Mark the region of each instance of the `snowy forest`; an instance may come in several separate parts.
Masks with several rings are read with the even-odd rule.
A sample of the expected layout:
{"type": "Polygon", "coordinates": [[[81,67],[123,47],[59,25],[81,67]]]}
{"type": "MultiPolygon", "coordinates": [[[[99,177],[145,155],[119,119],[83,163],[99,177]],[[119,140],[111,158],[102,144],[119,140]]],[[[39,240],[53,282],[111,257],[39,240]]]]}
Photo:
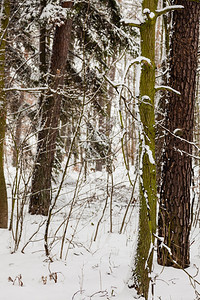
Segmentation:
{"type": "Polygon", "coordinates": [[[200,300],[200,42],[200,0],[0,0],[0,241],[0,300],[134,300],[200,300]]]}

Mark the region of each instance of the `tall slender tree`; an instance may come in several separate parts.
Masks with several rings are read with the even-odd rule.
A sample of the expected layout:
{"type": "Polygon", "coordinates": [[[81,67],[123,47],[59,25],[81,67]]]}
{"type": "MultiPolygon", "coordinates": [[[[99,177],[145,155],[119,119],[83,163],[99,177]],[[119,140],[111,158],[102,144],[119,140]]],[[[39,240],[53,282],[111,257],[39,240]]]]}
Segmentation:
{"type": "Polygon", "coordinates": [[[142,4],[143,20],[139,25],[137,21],[126,22],[131,26],[139,27],[140,31],[141,47],[141,56],[139,60],[141,64],[140,83],[140,89],[138,97],[138,116],[140,120],[140,133],[139,167],[140,177],[140,200],[139,223],[139,228],[135,259],[132,274],[132,281],[129,286],[135,288],[139,295],[143,295],[148,300],[148,294],[150,278],[150,274],[152,269],[152,265],[154,249],[154,244],[156,229],[156,215],[157,199],[156,176],[155,149],[155,90],[155,37],[156,21],[159,16],[179,7],[172,6],[165,9],[157,10],[158,0],[143,0],[142,4]]]}
{"type": "Polygon", "coordinates": [[[149,273],[151,272],[153,255],[154,234],[156,231],[156,177],[155,154],[155,116],[154,112],[155,84],[155,31],[156,19],[155,17],[151,18],[151,12],[154,13],[157,8],[158,0],[144,0],[142,5],[144,16],[146,19],[140,28],[141,42],[141,55],[147,59],[142,65],[141,69],[139,102],[140,128],[140,202],[139,225],[139,230],[137,247],[135,261],[135,265],[133,271],[134,287],[137,289],[138,293],[144,295],[146,300],[148,296],[149,282],[149,273]]]}
{"type": "Polygon", "coordinates": [[[6,126],[6,96],[4,91],[5,83],[5,66],[6,48],[6,44],[7,28],[9,20],[10,8],[10,4],[9,0],[4,0],[0,6],[0,196],[0,228],[7,228],[8,217],[7,196],[6,186],[4,174],[4,142],[6,126]]]}
{"type": "Polygon", "coordinates": [[[138,25],[138,23],[129,23],[130,25],[139,27],[140,31],[141,47],[141,56],[140,92],[138,96],[138,104],[140,123],[140,173],[140,203],[138,239],[132,277],[133,282],[128,285],[135,288],[139,295],[143,295],[147,300],[150,279],[149,274],[151,272],[153,255],[154,234],[156,231],[156,179],[155,152],[155,118],[154,109],[155,87],[155,29],[157,16],[156,15],[158,0],[144,0],[142,4],[143,16],[144,22],[138,25]]]}
{"type": "Polygon", "coordinates": [[[164,159],[163,164],[158,227],[159,240],[158,241],[158,263],[162,265],[187,268],[190,263],[190,244],[189,239],[191,224],[191,218],[190,191],[192,175],[192,149],[194,116],[195,81],[197,66],[197,59],[199,32],[200,3],[197,1],[179,0],[175,0],[173,4],[184,5],[184,10],[173,12],[173,30],[171,40],[171,48],[169,62],[170,67],[169,72],[169,85],[177,91],[177,93],[171,92],[167,96],[166,123],[166,129],[164,159]]]}
{"type": "MultiPolygon", "coordinates": [[[[47,94],[40,105],[41,115],[41,128],[38,135],[38,141],[36,159],[33,172],[32,187],[32,195],[31,193],[29,212],[32,214],[40,214],[47,215],[51,198],[51,189],[52,169],[56,147],[56,138],[57,136],[59,123],[61,106],[61,96],[59,93],[59,89],[64,85],[64,75],[68,54],[71,35],[72,19],[66,19],[64,22],[56,26],[53,44],[50,69],[49,86],[50,91],[47,94]]],[[[65,8],[72,8],[73,4],[73,1],[64,1],[61,5],[65,8]]]]}

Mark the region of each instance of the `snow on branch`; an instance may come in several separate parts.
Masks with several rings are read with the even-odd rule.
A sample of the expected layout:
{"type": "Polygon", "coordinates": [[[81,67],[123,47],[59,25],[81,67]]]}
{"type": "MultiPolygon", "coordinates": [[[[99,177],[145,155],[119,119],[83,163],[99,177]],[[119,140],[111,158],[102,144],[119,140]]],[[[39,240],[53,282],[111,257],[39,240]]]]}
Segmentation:
{"type": "Polygon", "coordinates": [[[170,247],[167,246],[164,242],[164,238],[159,236],[154,233],[154,235],[153,233],[154,237],[158,239],[161,243],[160,247],[163,248],[167,249],[168,252],[171,257],[172,257],[172,253],[170,247]]]}
{"type": "Polygon", "coordinates": [[[47,23],[48,25],[52,24],[55,26],[61,26],[67,18],[68,8],[63,7],[59,5],[51,4],[49,3],[43,10],[41,15],[40,17],[40,21],[43,23],[47,23]]]}
{"type": "Polygon", "coordinates": [[[121,97],[123,86],[124,81],[125,83],[125,79],[130,69],[134,64],[141,65],[143,63],[147,65],[152,66],[151,61],[149,58],[142,56],[138,56],[137,58],[132,60],[129,64],[125,70],[124,74],[123,75],[122,83],[121,84],[120,83],[121,87],[119,94],[119,97],[121,97]]]}
{"type": "Polygon", "coordinates": [[[157,91],[161,90],[165,90],[170,91],[178,95],[180,95],[182,94],[178,91],[169,86],[161,85],[159,86],[155,86],[155,90],[157,91]]]}
{"type": "Polygon", "coordinates": [[[197,144],[196,144],[193,142],[187,140],[176,134],[175,134],[168,129],[164,126],[159,123],[157,123],[158,125],[159,126],[167,132],[176,138],[192,146],[200,153],[200,149],[197,144]]]}
{"type": "Polygon", "coordinates": [[[12,87],[10,88],[6,88],[2,90],[6,92],[9,91],[19,91],[34,92],[39,92],[44,90],[48,90],[48,87],[43,87],[27,88],[16,87],[12,87]]]}
{"type": "Polygon", "coordinates": [[[161,9],[155,11],[156,17],[157,17],[171,11],[175,10],[179,10],[184,9],[184,6],[180,5],[170,5],[172,6],[163,7],[165,8],[161,9]]]}
{"type": "Polygon", "coordinates": [[[143,56],[139,56],[135,59],[133,59],[127,67],[124,73],[123,79],[125,79],[126,76],[130,68],[135,64],[141,64],[143,63],[147,65],[152,66],[151,61],[149,58],[143,56]]]}
{"type": "Polygon", "coordinates": [[[159,240],[161,244],[160,245],[161,248],[165,248],[167,251],[172,262],[187,275],[190,279],[190,281],[192,284],[192,285],[195,289],[196,291],[196,284],[200,285],[200,282],[194,278],[196,276],[192,276],[190,273],[180,266],[180,265],[173,257],[172,253],[171,248],[164,243],[164,237],[161,237],[157,235],[155,233],[153,234],[156,239],[159,240]],[[192,280],[192,283],[191,281],[192,280]]]}
{"type": "Polygon", "coordinates": [[[184,9],[184,6],[180,5],[172,5],[170,6],[164,7],[163,9],[155,10],[155,12],[151,12],[148,8],[146,8],[143,10],[143,14],[147,17],[146,18],[144,17],[143,21],[141,21],[133,19],[127,19],[125,18],[121,20],[122,23],[126,25],[132,26],[133,27],[137,27],[139,28],[144,25],[146,20],[147,20],[156,18],[168,12],[175,10],[179,10],[184,9]]]}
{"type": "Polygon", "coordinates": [[[152,12],[147,8],[146,7],[143,11],[143,14],[145,14],[148,20],[149,19],[154,19],[155,18],[155,14],[152,12]]]}

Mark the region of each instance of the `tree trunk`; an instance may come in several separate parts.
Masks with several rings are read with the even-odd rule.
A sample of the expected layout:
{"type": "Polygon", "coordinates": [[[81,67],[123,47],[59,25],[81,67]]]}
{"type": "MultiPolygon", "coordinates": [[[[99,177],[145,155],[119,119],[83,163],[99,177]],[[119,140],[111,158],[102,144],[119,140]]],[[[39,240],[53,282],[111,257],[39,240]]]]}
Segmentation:
{"type": "MultiPolygon", "coordinates": [[[[22,125],[22,118],[21,114],[17,114],[16,119],[14,120],[16,125],[13,133],[14,144],[13,153],[13,158],[12,163],[13,167],[16,167],[19,162],[19,155],[21,139],[22,125]]],[[[12,108],[15,113],[18,111],[24,101],[24,92],[22,91],[19,97],[19,99],[13,99],[13,107],[12,108]]]]}
{"type": "MultiPolygon", "coordinates": [[[[153,256],[154,234],[156,231],[156,193],[157,195],[156,186],[155,148],[155,119],[154,108],[155,86],[155,32],[156,18],[151,18],[147,16],[146,22],[142,24],[140,28],[141,42],[141,55],[149,59],[151,63],[150,65],[146,60],[142,65],[140,83],[139,110],[141,124],[140,125],[140,201],[139,224],[139,229],[137,246],[134,269],[133,270],[133,287],[135,287],[139,294],[148,299],[148,292],[150,279],[149,274],[151,273],[153,256]]],[[[154,13],[157,8],[157,0],[144,0],[142,5],[143,11],[145,8],[154,13]]]]}
{"type": "MultiPolygon", "coordinates": [[[[157,107],[156,120],[157,125],[156,130],[156,165],[157,183],[157,187],[158,193],[160,193],[161,181],[161,175],[163,155],[164,145],[164,130],[163,128],[165,124],[165,120],[166,98],[166,91],[162,91],[159,95],[157,107]]],[[[161,16],[163,17],[162,25],[162,37],[160,43],[159,49],[161,53],[160,55],[161,59],[160,64],[161,62],[160,70],[163,74],[159,80],[159,84],[166,86],[168,85],[166,73],[168,68],[168,63],[167,58],[169,55],[169,46],[170,48],[169,40],[171,29],[171,20],[172,12],[171,12],[166,15],[161,16]]],[[[167,0],[163,0],[162,3],[163,8],[167,7],[168,3],[167,0]]],[[[160,75],[160,72],[156,74],[160,75]]]]}
{"type": "Polygon", "coordinates": [[[159,220],[158,223],[159,227],[158,232],[159,236],[158,245],[158,263],[162,265],[186,268],[190,263],[190,251],[189,242],[191,214],[190,209],[190,189],[192,174],[192,147],[190,143],[193,139],[194,108],[195,92],[195,81],[197,66],[197,58],[199,31],[200,4],[186,0],[175,0],[173,4],[183,5],[184,9],[180,11],[175,11],[173,15],[173,32],[171,40],[171,44],[169,80],[169,86],[179,91],[181,95],[170,92],[168,98],[166,124],[167,130],[165,140],[165,147],[162,176],[162,182],[160,200],[159,220]]]}
{"type": "MultiPolygon", "coordinates": [[[[47,65],[47,44],[46,39],[47,41],[47,35],[46,26],[44,22],[43,21],[41,25],[40,23],[40,28],[39,47],[39,53],[40,51],[39,58],[39,62],[40,80],[40,84],[45,86],[47,80],[46,76],[47,76],[48,69],[47,65]]],[[[40,13],[42,14],[43,11],[47,4],[47,1],[45,0],[41,0],[40,3],[40,9],[41,9],[40,13]]],[[[45,94],[41,93],[39,103],[39,109],[40,107],[41,109],[44,98],[44,95],[45,94]]]]}
{"type": "Polygon", "coordinates": [[[1,106],[0,111],[0,228],[7,228],[8,218],[7,194],[4,173],[4,144],[6,125],[6,98],[4,90],[5,84],[5,59],[6,43],[7,29],[10,11],[10,5],[9,0],[4,0],[0,7],[2,14],[0,18],[0,102],[1,106]]]}
{"type": "MultiPolygon", "coordinates": [[[[47,215],[51,200],[51,188],[52,170],[56,148],[56,139],[58,131],[60,117],[61,103],[61,96],[59,93],[63,85],[65,69],[68,53],[70,41],[72,24],[72,20],[67,20],[61,26],[56,28],[53,45],[50,70],[49,86],[50,90],[41,104],[41,130],[39,131],[38,138],[37,152],[32,181],[32,188],[29,211],[32,214],[38,214],[47,215]]],[[[72,8],[73,1],[63,3],[64,7],[72,8]]]]}

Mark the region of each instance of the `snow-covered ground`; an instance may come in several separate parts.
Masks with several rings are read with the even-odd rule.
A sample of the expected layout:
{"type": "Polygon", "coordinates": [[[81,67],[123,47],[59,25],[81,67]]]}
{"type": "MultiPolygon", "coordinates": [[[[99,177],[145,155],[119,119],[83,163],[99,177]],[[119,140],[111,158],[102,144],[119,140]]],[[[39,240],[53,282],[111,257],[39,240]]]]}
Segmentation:
{"type": "MultiPolygon", "coordinates": [[[[132,289],[127,288],[127,284],[130,274],[137,234],[137,227],[138,205],[133,201],[129,209],[124,227],[121,234],[119,234],[126,207],[130,199],[131,189],[124,169],[119,167],[114,174],[114,187],[112,209],[112,233],[110,233],[110,206],[111,180],[107,190],[107,181],[105,173],[97,172],[91,172],[86,181],[81,176],[80,184],[76,185],[77,171],[71,171],[67,179],[61,196],[54,211],[55,213],[51,221],[48,243],[50,247],[52,262],[45,256],[44,245],[45,218],[40,216],[30,216],[26,211],[23,223],[23,231],[18,251],[13,254],[14,244],[11,232],[0,229],[0,264],[1,268],[0,277],[0,300],[90,300],[114,299],[119,300],[133,300],[135,294],[132,289]],[[63,249],[61,243],[64,229],[68,223],[63,249]],[[98,223],[101,220],[95,242],[94,239],[98,223]],[[107,198],[107,204],[103,218],[102,216],[107,198]],[[72,210],[69,218],[69,212],[72,205],[72,210]],[[21,251],[26,244],[22,254],[21,251]]],[[[155,256],[153,265],[152,282],[150,289],[149,299],[176,300],[190,300],[199,299],[195,292],[195,288],[200,294],[200,286],[194,280],[200,282],[200,275],[198,271],[200,267],[200,229],[198,224],[191,234],[191,267],[187,268],[188,275],[182,270],[157,265],[155,256]]],[[[26,204],[25,211],[28,208],[26,204]]],[[[9,197],[9,205],[11,200],[9,197]]]]}

